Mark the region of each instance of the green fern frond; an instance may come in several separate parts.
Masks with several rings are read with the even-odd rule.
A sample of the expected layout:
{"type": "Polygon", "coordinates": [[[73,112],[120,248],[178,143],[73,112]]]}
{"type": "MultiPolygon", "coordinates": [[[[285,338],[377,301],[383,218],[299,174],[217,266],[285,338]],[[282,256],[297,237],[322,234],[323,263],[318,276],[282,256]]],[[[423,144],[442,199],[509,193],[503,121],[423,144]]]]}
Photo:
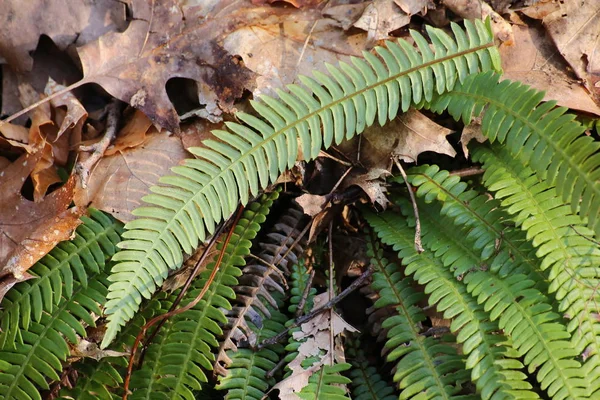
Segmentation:
{"type": "Polygon", "coordinates": [[[399,397],[394,392],[393,387],[386,382],[377,371],[375,367],[371,366],[366,359],[364,352],[360,348],[360,344],[358,340],[351,343],[347,343],[347,356],[352,366],[350,372],[352,392],[354,400],[395,400],[399,397]]]}
{"type": "Polygon", "coordinates": [[[88,283],[88,274],[94,274],[104,270],[108,259],[117,251],[116,245],[121,239],[122,225],[106,214],[90,208],[90,216],[81,216],[83,224],[78,227],[72,240],[59,243],[53,250],[30,268],[28,272],[37,278],[16,284],[6,295],[0,305],[0,348],[9,346],[13,343],[23,343],[20,330],[27,330],[32,322],[40,322],[44,311],[51,314],[61,300],[63,295],[68,298],[72,297],[74,288],[81,284],[85,288],[88,283]]]}
{"type": "Polygon", "coordinates": [[[350,364],[344,363],[340,363],[331,366],[325,365],[318,371],[311,375],[309,379],[309,384],[302,389],[297,395],[301,400],[320,400],[324,399],[339,400],[350,400],[343,385],[350,383],[349,379],[339,373],[350,369],[350,364]]]}
{"type": "MultiPolygon", "coordinates": [[[[529,374],[539,369],[536,376],[543,389],[556,399],[586,398],[585,383],[582,378],[584,373],[579,362],[575,360],[577,353],[569,341],[570,337],[558,314],[554,312],[549,299],[534,286],[536,282],[514,268],[508,276],[502,277],[485,267],[478,253],[478,237],[465,234],[457,235],[457,231],[465,233],[469,229],[478,229],[471,225],[484,220],[485,213],[489,213],[488,207],[478,207],[475,201],[461,203],[460,194],[465,189],[452,177],[445,179],[442,174],[435,180],[430,181],[421,176],[428,184],[427,189],[444,188],[446,213],[442,208],[441,215],[436,216],[439,234],[454,222],[454,229],[446,234],[435,254],[447,265],[457,257],[448,249],[464,248],[463,260],[458,262],[462,267],[453,271],[454,275],[463,279],[467,286],[467,291],[472,294],[489,314],[492,321],[498,320],[498,325],[510,339],[515,349],[525,356],[524,362],[529,368],[529,374]],[[460,210],[461,219],[449,218],[445,215],[454,215],[453,210],[460,210]],[[466,219],[470,219],[471,223],[465,223],[466,219]]],[[[419,197],[428,193],[433,197],[438,197],[435,190],[424,190],[420,192],[421,187],[416,191],[419,197]]],[[[429,210],[423,214],[429,216],[433,213],[429,210]]],[[[420,180],[414,181],[420,185],[420,180]]]]}
{"type": "MultiPolygon", "coordinates": [[[[194,308],[170,318],[147,350],[143,366],[132,375],[132,399],[144,398],[156,391],[162,392],[165,399],[194,399],[193,391],[201,390],[201,384],[208,381],[204,371],[213,369],[214,358],[213,349],[218,346],[217,336],[223,334],[219,324],[224,324],[228,321],[220,308],[231,309],[230,300],[236,297],[231,287],[237,285],[237,278],[242,274],[240,269],[245,263],[244,258],[250,251],[251,243],[265,220],[273,201],[278,197],[278,191],[262,197],[260,201],[250,204],[245,210],[235,229],[227,246],[219,269],[203,298],[194,308]]],[[[193,300],[205,285],[216,263],[214,260],[194,282],[182,300],[183,305],[193,300]]]]}
{"type": "Polygon", "coordinates": [[[575,120],[575,115],[566,114],[567,107],[556,107],[556,101],[541,103],[545,94],[519,82],[506,80],[499,82],[500,76],[491,72],[469,76],[450,93],[446,93],[435,99],[429,107],[436,112],[447,110],[457,121],[460,117],[466,123],[483,112],[482,131],[490,140],[505,144],[513,156],[519,158],[523,164],[531,167],[549,185],[555,186],[558,194],[571,204],[571,210],[574,215],[579,211],[582,218],[587,218],[588,226],[600,235],[600,143],[584,133],[585,127],[575,120]]]}
{"type": "Polygon", "coordinates": [[[279,100],[266,96],[252,103],[259,117],[243,113],[235,114],[242,123],[226,122],[228,130],[217,130],[213,132],[218,140],[205,140],[202,147],[188,149],[198,157],[172,169],[176,175],[161,178],[162,186],[151,187],[153,193],[143,199],[152,206],[138,208],[133,213],[139,218],[127,224],[123,242],[118,246],[122,249],[113,259],[119,262],[114,268],[106,311],[109,323],[103,346],[111,342],[118,331],[136,312],[143,297],[149,298],[171,269],[179,268],[183,260],[182,253],[190,253],[215,230],[215,226],[233,213],[239,203],[246,204],[250,196],[255,196],[298,158],[315,159],[322,148],[352,137],[374,123],[375,119],[381,124],[396,116],[399,109],[405,111],[413,104],[431,100],[435,94],[452,89],[457,81],[463,81],[468,74],[500,68],[500,61],[489,23],[465,21],[465,31],[454,23],[451,27],[455,38],[438,29],[427,27],[431,45],[419,32],[410,32],[418,50],[403,40],[388,42],[387,49],[379,47],[375,49],[379,57],[365,51],[364,59],[352,58],[353,67],[342,62],[339,68],[327,65],[331,76],[315,71],[314,78],[299,77],[304,86],[288,85],[289,92],[278,91],[279,100]]]}
{"type": "Polygon", "coordinates": [[[393,379],[401,390],[400,398],[405,399],[421,396],[428,399],[461,399],[461,383],[468,381],[468,374],[465,369],[465,361],[450,343],[441,341],[431,336],[425,337],[421,332],[421,322],[425,320],[425,316],[417,305],[422,295],[413,289],[414,284],[410,278],[405,278],[397,265],[386,260],[380,251],[374,252],[370,248],[370,253],[375,270],[371,286],[380,296],[374,306],[379,308],[391,305],[395,307],[398,314],[389,318],[383,323],[383,327],[388,329],[388,340],[384,346],[388,349],[387,360],[391,362],[397,361],[393,379]]]}
{"type": "MultiPolygon", "coordinates": [[[[272,376],[267,378],[267,373],[274,369],[278,362],[283,349],[282,345],[276,345],[269,348],[263,348],[257,351],[251,349],[243,348],[227,352],[228,359],[227,375],[219,377],[219,383],[216,389],[228,391],[224,397],[227,400],[259,400],[265,397],[268,388],[274,384],[275,380],[272,376]]],[[[270,318],[265,319],[261,328],[253,327],[255,333],[260,340],[272,337],[284,330],[284,325],[287,320],[287,316],[276,310],[270,310],[270,318]]]]}
{"type": "MultiPolygon", "coordinates": [[[[444,318],[453,320],[449,328],[457,335],[457,342],[462,344],[462,349],[467,357],[466,368],[471,369],[471,380],[476,383],[477,390],[483,399],[511,398],[530,399],[539,398],[526,381],[527,376],[522,372],[523,366],[516,358],[510,346],[506,345],[506,338],[498,332],[498,323],[489,320],[489,315],[477,301],[468,293],[464,284],[456,279],[441,259],[430,252],[417,253],[414,247],[414,234],[407,224],[407,220],[396,213],[388,212],[378,215],[366,211],[365,217],[383,243],[391,245],[406,266],[405,273],[413,276],[418,283],[425,286],[425,291],[429,296],[428,303],[436,306],[437,310],[444,313],[444,318]]],[[[423,243],[429,247],[437,242],[444,242],[437,236],[438,228],[431,229],[427,226],[427,222],[423,219],[423,243]]],[[[459,259],[458,249],[454,249],[454,258],[459,259]]]]}
{"type": "Polygon", "coordinates": [[[549,269],[552,282],[549,290],[556,293],[556,298],[560,302],[558,310],[571,321],[568,325],[568,330],[573,336],[572,340],[578,353],[584,355],[587,381],[592,384],[591,393],[600,390],[600,324],[597,317],[600,313],[600,296],[597,292],[600,282],[600,248],[586,237],[593,238],[593,232],[585,227],[578,216],[572,214],[570,209],[559,197],[554,188],[539,179],[531,169],[521,166],[513,160],[504,147],[494,146],[476,146],[472,153],[475,161],[482,161],[486,171],[483,177],[484,184],[495,193],[495,197],[502,200],[502,206],[512,215],[516,224],[527,232],[527,236],[538,249],[537,255],[542,259],[541,269],[549,269]]]}
{"type": "Polygon", "coordinates": [[[64,291],[61,300],[51,313],[43,312],[39,322],[31,322],[27,330],[21,330],[23,342],[0,349],[0,359],[7,362],[11,365],[0,370],[0,394],[3,399],[12,400],[42,400],[38,388],[49,389],[48,381],[54,381],[59,380],[62,369],[61,361],[65,361],[70,354],[69,342],[75,345],[78,341],[78,336],[85,337],[86,331],[80,319],[89,326],[95,326],[93,315],[99,315],[101,311],[100,306],[107,293],[108,284],[106,272],[102,271],[97,274],[89,276],[87,288],[78,284],[68,297],[64,291]]]}

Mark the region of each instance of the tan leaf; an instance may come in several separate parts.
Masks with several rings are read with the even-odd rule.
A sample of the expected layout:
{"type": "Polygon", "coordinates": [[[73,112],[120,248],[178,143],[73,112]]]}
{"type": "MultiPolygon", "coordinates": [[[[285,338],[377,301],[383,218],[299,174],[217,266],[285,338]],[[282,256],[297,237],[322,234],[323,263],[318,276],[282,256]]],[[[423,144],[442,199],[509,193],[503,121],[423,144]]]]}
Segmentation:
{"type": "Polygon", "coordinates": [[[367,170],[374,169],[390,169],[392,156],[397,156],[405,162],[416,162],[417,158],[422,152],[431,151],[453,157],[457,154],[445,137],[453,131],[439,125],[418,111],[411,110],[388,123],[385,127],[373,126],[369,128],[361,135],[363,139],[341,144],[340,148],[345,152],[349,159],[356,159],[358,146],[360,142],[360,162],[367,170]]]}
{"type": "Polygon", "coordinates": [[[596,0],[566,0],[561,3],[560,9],[544,18],[543,22],[547,32],[554,42],[559,51],[569,64],[577,76],[582,79],[587,89],[593,96],[597,104],[600,104],[600,56],[599,52],[600,32],[600,2],[596,0]]]}
{"type": "Polygon", "coordinates": [[[582,85],[566,74],[567,66],[562,58],[557,54],[553,44],[547,39],[543,31],[532,24],[531,26],[513,26],[515,38],[513,45],[503,44],[499,47],[504,71],[503,77],[512,80],[518,80],[535,88],[546,92],[544,100],[557,100],[559,105],[578,110],[600,115],[600,107],[595,103],[582,85]]]}
{"type": "MultiPolygon", "coordinates": [[[[77,130],[77,137],[80,138],[83,124],[89,115],[79,100],[74,96],[72,92],[67,92],[57,97],[53,97],[50,104],[55,108],[65,107],[67,109],[67,113],[63,116],[59,125],[60,127],[56,135],[55,141],[59,139],[67,130],[77,130]]],[[[50,77],[45,89],[45,94],[48,96],[61,90],[66,89],[64,85],[59,84],[50,77]]]]}
{"type": "Polygon", "coordinates": [[[305,214],[313,217],[322,211],[327,203],[327,197],[325,196],[310,194],[306,193],[296,198],[295,200],[302,208],[305,214]]]}
{"type": "Polygon", "coordinates": [[[309,8],[318,6],[320,2],[321,3],[326,0],[252,0],[252,4],[258,5],[269,4],[282,1],[286,3],[290,4],[297,8],[309,8]]]}
{"type": "Polygon", "coordinates": [[[403,12],[410,16],[419,13],[425,15],[427,11],[427,7],[430,0],[394,0],[395,4],[401,8],[403,12]]]}
{"type": "Polygon", "coordinates": [[[111,0],[80,1],[64,0],[3,0],[0,15],[0,53],[14,69],[23,72],[31,69],[33,62],[30,53],[35,49],[42,34],[49,36],[62,51],[71,44],[82,44],[94,39],[104,33],[121,26],[125,23],[125,3],[111,0]]]}
{"type": "Polygon", "coordinates": [[[479,117],[475,117],[469,125],[465,126],[461,134],[461,140],[460,138],[461,146],[466,159],[469,157],[468,145],[471,140],[475,140],[479,143],[483,143],[487,141],[487,137],[483,135],[481,128],[481,120],[479,117]]]}
{"type": "Polygon", "coordinates": [[[367,32],[369,41],[370,42],[389,38],[389,33],[400,28],[410,23],[410,16],[406,13],[392,0],[375,0],[368,5],[360,19],[354,23],[354,26],[367,32]]]}
{"type": "Polygon", "coordinates": [[[143,112],[136,110],[135,112],[127,122],[123,128],[119,131],[113,144],[105,151],[104,155],[109,156],[128,148],[132,148],[142,144],[146,141],[146,136],[152,126],[152,122],[150,120],[143,112]]]}
{"type": "Polygon", "coordinates": [[[378,168],[374,168],[365,173],[352,173],[345,179],[344,184],[345,188],[355,185],[359,186],[368,196],[372,204],[379,204],[384,209],[386,208],[389,202],[386,195],[387,190],[384,178],[390,174],[389,170],[378,168]]]}
{"type": "Polygon", "coordinates": [[[131,211],[142,204],[141,198],[149,192],[149,187],[158,183],[159,177],[170,174],[170,168],[178,164],[184,159],[191,157],[184,149],[178,136],[169,136],[162,134],[155,133],[148,136],[143,146],[126,149],[107,157],[102,158],[90,176],[87,189],[77,188],[74,200],[77,205],[86,206],[90,205],[112,214],[117,218],[125,222],[133,219],[131,211]]]}
{"type": "Polygon", "coordinates": [[[40,158],[39,154],[33,155],[24,155],[0,171],[0,222],[0,292],[4,291],[6,285],[11,285],[18,281],[28,279],[27,269],[60,241],[70,236],[72,230],[78,225],[74,221],[78,210],[65,212],[72,200],[72,195],[74,180],[70,179],[65,185],[48,195],[38,203],[25,199],[21,194],[21,188],[26,179],[32,172],[40,158]]]}
{"type": "MultiPolygon", "coordinates": [[[[251,12],[243,8],[245,2],[229,1],[220,1],[213,14],[205,16],[190,14],[184,16],[176,0],[152,1],[132,0],[133,18],[125,32],[111,32],[78,49],[85,78],[78,85],[89,82],[98,83],[112,95],[142,111],[156,124],[172,131],[179,131],[179,117],[167,94],[165,85],[169,79],[176,77],[194,79],[217,96],[210,102],[217,102],[220,108],[230,111],[235,99],[241,96],[245,88],[251,88],[254,76],[239,60],[228,54],[219,44],[223,35],[243,25],[262,20],[270,13],[279,12],[272,8],[258,9],[251,12]],[[228,23],[223,23],[225,17],[228,23]]],[[[198,12],[199,8],[186,8],[187,12],[198,12]]]]}

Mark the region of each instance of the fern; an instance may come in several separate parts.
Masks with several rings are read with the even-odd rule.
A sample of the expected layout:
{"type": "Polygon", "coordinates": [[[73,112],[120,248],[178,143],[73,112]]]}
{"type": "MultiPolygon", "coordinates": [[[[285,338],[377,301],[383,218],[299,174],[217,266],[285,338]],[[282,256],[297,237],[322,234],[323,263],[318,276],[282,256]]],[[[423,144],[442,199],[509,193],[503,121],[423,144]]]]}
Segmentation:
{"type": "Polygon", "coordinates": [[[382,378],[378,373],[375,367],[371,366],[367,361],[364,352],[359,349],[359,341],[350,344],[348,351],[349,358],[352,366],[350,373],[352,379],[351,384],[353,391],[353,400],[394,400],[398,397],[394,392],[393,388],[386,382],[382,378]]]}
{"type": "Polygon", "coordinates": [[[37,278],[16,284],[7,294],[0,305],[0,347],[6,347],[15,342],[23,343],[21,330],[27,330],[32,322],[40,322],[44,312],[52,313],[64,296],[70,298],[73,294],[73,290],[79,285],[86,287],[88,283],[88,274],[95,274],[105,269],[107,260],[111,256],[117,251],[116,245],[120,240],[121,224],[100,211],[89,209],[90,217],[82,216],[83,224],[78,227],[72,240],[60,243],[51,251],[27,271],[37,278]]]}
{"type": "MultiPolygon", "coordinates": [[[[497,334],[498,326],[496,322],[490,321],[489,316],[468,292],[466,287],[462,282],[455,279],[452,272],[443,264],[442,260],[429,252],[418,254],[414,248],[414,234],[408,226],[407,221],[398,214],[389,212],[379,215],[367,212],[365,216],[383,243],[393,246],[406,266],[405,274],[413,274],[418,283],[425,286],[425,291],[429,296],[429,304],[436,305],[438,311],[443,312],[445,318],[452,319],[450,330],[457,334],[457,341],[463,345],[462,349],[467,356],[466,367],[472,370],[471,377],[483,399],[508,398],[539,398],[531,389],[531,385],[527,383],[525,374],[520,371],[524,366],[515,358],[504,336],[497,334]]],[[[443,242],[437,233],[439,228],[429,228],[423,220],[423,239],[425,244],[430,246],[436,243],[443,242]]],[[[460,250],[449,247],[453,252],[455,261],[460,250]]]]}
{"type": "Polygon", "coordinates": [[[375,270],[371,287],[381,295],[374,306],[379,308],[389,305],[394,305],[398,314],[387,319],[383,324],[383,328],[389,328],[388,340],[384,346],[391,352],[386,356],[389,362],[397,361],[395,373],[393,379],[401,390],[400,399],[412,398],[420,394],[427,399],[462,399],[460,383],[467,381],[469,376],[465,373],[465,361],[451,344],[421,334],[421,323],[426,318],[417,304],[422,296],[412,288],[414,286],[410,278],[404,278],[397,265],[386,260],[379,251],[375,252],[371,249],[370,253],[375,270]]]}
{"type": "Polygon", "coordinates": [[[154,193],[143,199],[152,206],[138,208],[133,212],[139,218],[127,224],[120,252],[113,258],[118,264],[114,267],[106,310],[109,322],[102,346],[108,346],[119,330],[136,312],[143,297],[150,298],[156,287],[162,283],[170,269],[178,268],[183,261],[182,252],[189,253],[214,230],[217,223],[232,214],[239,202],[246,205],[250,195],[256,196],[259,190],[275,180],[284,169],[293,165],[301,151],[303,159],[315,159],[322,148],[352,137],[374,123],[375,119],[381,124],[394,117],[401,108],[404,112],[414,103],[431,100],[435,95],[451,89],[457,81],[463,81],[469,73],[501,68],[489,24],[465,21],[465,31],[453,23],[454,39],[438,28],[427,28],[432,46],[418,32],[410,32],[419,51],[402,40],[388,43],[387,48],[375,48],[380,57],[364,52],[365,59],[352,58],[353,66],[341,63],[339,68],[328,66],[331,77],[315,71],[315,78],[299,77],[306,88],[295,85],[288,85],[289,92],[279,91],[279,100],[265,96],[252,105],[261,118],[242,113],[236,115],[244,124],[228,122],[228,131],[220,130],[212,132],[218,140],[203,141],[205,147],[188,149],[200,159],[187,160],[184,165],[172,168],[176,175],[160,178],[164,185],[150,188],[154,193]]]}
{"type": "MultiPolygon", "coordinates": [[[[204,371],[212,369],[214,360],[212,349],[218,346],[217,336],[223,334],[219,324],[225,324],[227,320],[220,308],[231,309],[230,300],[236,296],[231,288],[237,283],[236,277],[241,275],[240,267],[245,264],[243,257],[249,253],[251,241],[256,235],[278,192],[265,196],[258,202],[252,203],[244,212],[228,244],[220,267],[202,300],[193,308],[168,320],[147,350],[146,359],[142,367],[132,375],[132,399],[146,398],[156,391],[163,392],[163,398],[194,399],[193,391],[201,390],[202,384],[208,380],[204,371]]],[[[215,266],[213,261],[195,282],[184,296],[182,304],[193,300],[205,284],[215,266]]],[[[161,302],[161,306],[169,308],[168,302],[161,302]]]]}
{"type": "Polygon", "coordinates": [[[325,365],[318,371],[309,377],[309,384],[302,389],[297,395],[301,400],[319,400],[323,399],[340,400],[347,400],[351,399],[346,394],[345,389],[339,385],[344,385],[350,383],[349,379],[338,373],[349,369],[350,365],[346,363],[341,363],[331,366],[325,365]]]}
{"type": "Polygon", "coordinates": [[[541,268],[550,270],[552,281],[550,291],[556,293],[560,311],[571,320],[567,328],[573,335],[573,342],[578,353],[585,354],[588,381],[592,383],[591,392],[597,392],[600,388],[600,327],[597,317],[600,313],[599,300],[596,288],[600,285],[600,248],[581,235],[593,236],[593,232],[585,227],[578,216],[574,215],[558,196],[555,189],[539,179],[531,169],[523,167],[514,162],[506,149],[496,146],[477,146],[473,152],[474,160],[484,161],[484,182],[495,194],[496,198],[503,199],[501,204],[512,215],[516,224],[526,231],[533,244],[538,248],[537,255],[542,261],[541,268]]]}
{"type": "Polygon", "coordinates": [[[572,214],[579,211],[581,216],[586,216],[590,227],[600,236],[600,152],[600,143],[584,133],[585,127],[574,120],[576,116],[566,113],[566,107],[556,107],[555,100],[540,104],[545,94],[520,83],[506,80],[499,82],[500,76],[492,72],[470,76],[454,88],[452,92],[443,94],[427,106],[438,113],[447,110],[456,119],[462,118],[465,123],[469,123],[473,117],[479,116],[485,108],[482,121],[482,132],[493,142],[505,143],[508,150],[525,165],[530,166],[548,185],[555,186],[557,192],[564,201],[570,201],[572,214]]]}

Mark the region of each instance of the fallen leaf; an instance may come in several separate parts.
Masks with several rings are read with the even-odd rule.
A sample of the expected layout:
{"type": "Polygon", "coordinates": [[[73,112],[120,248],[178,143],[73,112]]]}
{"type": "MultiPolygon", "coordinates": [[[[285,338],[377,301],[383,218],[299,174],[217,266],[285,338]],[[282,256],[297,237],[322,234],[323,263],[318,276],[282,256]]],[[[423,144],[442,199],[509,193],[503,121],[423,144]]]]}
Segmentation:
{"type": "Polygon", "coordinates": [[[316,6],[326,0],[252,0],[252,4],[258,5],[269,4],[282,1],[286,3],[290,4],[297,8],[304,8],[302,7],[310,8],[316,6]]]}
{"type": "Polygon", "coordinates": [[[553,45],[546,37],[542,29],[535,26],[515,26],[513,28],[515,39],[513,44],[502,44],[499,49],[501,56],[504,71],[503,78],[520,81],[537,89],[545,91],[545,100],[556,100],[562,106],[595,114],[600,116],[600,108],[592,99],[587,91],[576,81],[566,74],[567,66],[562,58],[557,54],[553,45]]]}
{"type": "Polygon", "coordinates": [[[70,362],[76,361],[82,358],[90,358],[98,361],[106,357],[120,357],[129,355],[129,352],[122,352],[111,350],[102,350],[96,343],[80,338],[76,345],[72,345],[69,341],[68,343],[70,348],[70,362]]]}
{"type": "Polygon", "coordinates": [[[475,140],[479,143],[483,143],[487,141],[487,137],[483,135],[481,128],[481,117],[477,117],[472,120],[470,124],[466,125],[463,129],[460,140],[462,149],[465,156],[465,158],[469,158],[469,154],[468,145],[471,140],[475,140]]]}
{"type": "Polygon", "coordinates": [[[428,4],[430,3],[430,0],[394,0],[395,4],[405,13],[410,16],[419,13],[425,15],[427,11],[428,4]]]}
{"type": "Polygon", "coordinates": [[[600,54],[599,50],[600,34],[600,2],[596,0],[566,0],[560,3],[560,9],[545,17],[543,23],[549,36],[551,37],[560,53],[570,65],[576,75],[583,80],[585,86],[593,96],[597,104],[600,104],[600,54]]]}
{"type": "MultiPolygon", "coordinates": [[[[242,95],[244,89],[252,87],[254,76],[238,59],[228,54],[219,44],[221,37],[242,25],[261,20],[278,10],[271,8],[247,10],[243,2],[229,1],[220,1],[215,14],[200,18],[194,15],[184,15],[176,0],[166,0],[158,2],[149,2],[142,0],[132,0],[133,18],[125,32],[111,32],[78,49],[85,78],[76,85],[91,82],[96,82],[112,95],[142,111],[156,124],[174,132],[179,130],[179,117],[167,94],[165,86],[168,80],[175,77],[193,79],[216,95],[210,102],[217,102],[218,107],[231,112],[234,100],[242,95]],[[225,17],[228,23],[223,23],[225,17]]],[[[188,8],[189,12],[199,8],[188,8]]]]}
{"type": "Polygon", "coordinates": [[[116,138],[112,145],[108,147],[104,154],[106,156],[110,156],[128,148],[133,148],[140,145],[146,141],[146,136],[152,126],[152,122],[150,120],[143,112],[136,110],[135,112],[127,122],[123,128],[117,133],[116,138]]]}
{"type": "Polygon", "coordinates": [[[42,34],[49,36],[62,51],[72,44],[83,44],[95,39],[106,32],[122,27],[125,22],[125,3],[111,0],[80,1],[62,0],[3,0],[0,16],[0,54],[15,70],[22,72],[30,70],[33,63],[30,53],[35,49],[42,34]]]}
{"type": "Polygon", "coordinates": [[[527,7],[522,8],[518,10],[520,12],[531,18],[540,20],[544,18],[548,15],[560,10],[561,4],[554,0],[539,0],[527,7]]]}
{"type": "Polygon", "coordinates": [[[375,0],[368,5],[363,14],[354,24],[355,27],[366,31],[368,35],[368,39],[370,43],[380,40],[388,39],[391,32],[403,27],[410,23],[410,16],[405,12],[392,0],[375,0]]]}
{"type": "Polygon", "coordinates": [[[360,162],[367,169],[389,170],[392,156],[397,156],[405,162],[414,163],[422,152],[431,151],[453,157],[457,154],[445,137],[453,131],[436,123],[418,111],[411,110],[388,123],[384,128],[377,126],[370,127],[361,135],[363,139],[341,144],[338,148],[345,153],[349,159],[357,159],[358,143],[360,143],[360,162]]]}
{"type": "Polygon", "coordinates": [[[224,48],[231,54],[236,54],[242,57],[245,66],[257,74],[253,95],[257,97],[264,94],[275,95],[275,89],[282,88],[287,84],[298,82],[298,74],[310,75],[313,70],[327,72],[326,63],[335,64],[339,61],[349,61],[349,56],[359,56],[366,46],[366,35],[362,34],[349,35],[342,30],[339,22],[331,18],[323,18],[318,10],[302,10],[283,16],[273,16],[260,24],[248,25],[233,32],[224,39],[224,48]]]}
{"type": "Polygon", "coordinates": [[[365,173],[352,173],[345,179],[343,187],[346,188],[355,185],[360,187],[368,196],[372,204],[376,204],[380,205],[382,209],[386,208],[389,202],[389,201],[386,195],[387,190],[386,187],[385,177],[390,175],[390,172],[386,169],[374,168],[365,173]]]}
{"type": "MultiPolygon", "coordinates": [[[[51,104],[55,109],[63,107],[67,109],[67,113],[63,115],[59,124],[60,128],[56,134],[54,141],[58,140],[67,130],[74,130],[77,132],[76,136],[80,138],[83,125],[88,116],[87,112],[79,100],[70,91],[58,96],[52,97],[51,104]]],[[[59,84],[50,78],[46,86],[45,91],[46,97],[61,90],[66,89],[64,85],[59,84]]]]}
{"type": "Polygon", "coordinates": [[[73,222],[78,210],[66,211],[72,200],[74,180],[70,179],[65,185],[48,195],[39,202],[35,202],[25,199],[21,194],[21,189],[27,177],[31,174],[40,158],[39,154],[30,155],[26,154],[4,168],[0,173],[0,222],[0,275],[0,292],[4,291],[4,287],[29,278],[26,272],[30,267],[60,241],[69,236],[78,223],[73,222]]]}
{"type": "Polygon", "coordinates": [[[75,204],[81,206],[90,206],[108,212],[120,220],[126,222],[130,221],[134,218],[131,212],[142,204],[141,198],[147,194],[151,186],[157,184],[160,177],[170,173],[170,168],[178,164],[191,156],[185,150],[179,137],[175,135],[169,136],[163,134],[155,133],[147,136],[145,143],[134,148],[125,149],[115,154],[102,158],[93,171],[87,183],[87,189],[77,187],[74,198],[75,204]]]}
{"type": "Polygon", "coordinates": [[[322,211],[327,203],[327,197],[325,196],[310,194],[307,193],[300,196],[295,199],[296,203],[301,206],[305,214],[313,217],[322,211]]]}

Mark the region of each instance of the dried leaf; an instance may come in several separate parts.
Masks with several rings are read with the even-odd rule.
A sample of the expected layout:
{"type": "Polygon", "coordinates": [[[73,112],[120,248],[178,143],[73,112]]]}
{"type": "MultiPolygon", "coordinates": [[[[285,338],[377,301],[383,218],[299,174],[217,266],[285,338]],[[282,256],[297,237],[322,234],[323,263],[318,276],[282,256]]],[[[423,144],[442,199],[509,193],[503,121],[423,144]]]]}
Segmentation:
{"type": "Polygon", "coordinates": [[[251,13],[242,8],[244,2],[223,1],[218,4],[224,12],[200,18],[194,15],[184,15],[176,0],[149,2],[142,0],[132,0],[133,18],[125,32],[109,32],[97,40],[78,49],[84,73],[83,82],[96,82],[112,95],[142,111],[155,123],[172,131],[179,131],[179,117],[166,92],[165,84],[171,77],[192,78],[211,90],[217,96],[211,101],[218,102],[219,107],[230,111],[235,99],[241,96],[244,89],[252,86],[253,74],[234,57],[228,55],[218,43],[222,36],[240,26],[266,17],[268,11],[255,10],[251,13]],[[226,15],[227,23],[222,22],[226,15]]]}
{"type": "Polygon", "coordinates": [[[385,39],[388,39],[390,32],[394,31],[410,23],[410,16],[406,13],[392,0],[375,0],[368,5],[360,19],[354,23],[355,27],[367,31],[369,42],[385,39]]]}
{"type": "Polygon", "coordinates": [[[282,1],[286,3],[290,4],[297,8],[308,8],[315,7],[321,3],[326,0],[252,0],[252,4],[259,5],[270,4],[282,1]]]}
{"type": "Polygon", "coordinates": [[[596,0],[566,0],[561,3],[560,9],[544,18],[543,22],[547,32],[554,42],[557,48],[569,64],[577,76],[582,79],[587,89],[593,96],[597,104],[600,104],[600,55],[598,49],[598,44],[600,40],[600,2],[596,0]]]}
{"type": "Polygon", "coordinates": [[[394,0],[395,4],[405,13],[410,16],[419,13],[425,15],[427,11],[427,7],[430,1],[431,0],[394,0]]]}
{"type": "Polygon", "coordinates": [[[0,292],[4,292],[5,286],[30,278],[26,272],[31,266],[59,242],[70,236],[72,230],[77,226],[76,217],[78,210],[65,212],[72,200],[74,180],[70,179],[66,184],[37,203],[26,199],[21,194],[21,188],[27,177],[31,174],[40,158],[39,154],[35,155],[24,155],[0,171],[0,186],[2,190],[0,194],[0,266],[0,292]]]}
{"type": "Polygon", "coordinates": [[[119,131],[113,144],[105,151],[104,155],[109,156],[128,148],[132,148],[142,144],[146,141],[147,134],[152,127],[152,123],[148,117],[142,112],[137,110],[127,122],[123,128],[119,131]]]}
{"type": "Polygon", "coordinates": [[[35,49],[42,34],[49,36],[61,50],[74,43],[83,44],[95,39],[104,33],[122,26],[125,22],[125,3],[111,0],[80,1],[62,0],[3,0],[0,16],[0,53],[14,69],[21,72],[31,70],[33,62],[30,53],[35,49]]]}
{"type": "Polygon", "coordinates": [[[345,181],[344,187],[349,187],[353,185],[359,186],[368,196],[372,204],[379,204],[383,210],[387,207],[389,201],[386,195],[387,190],[386,188],[385,177],[390,175],[389,170],[378,168],[374,168],[365,173],[350,174],[345,181]]]}
{"type": "Polygon", "coordinates": [[[559,105],[578,110],[600,115],[600,108],[581,85],[566,74],[567,66],[540,28],[533,26],[515,26],[513,28],[515,39],[513,44],[501,44],[500,50],[504,73],[503,77],[512,80],[518,80],[546,93],[544,100],[557,100],[559,105]]]}
{"type": "Polygon", "coordinates": [[[301,206],[305,214],[313,217],[322,211],[327,203],[327,197],[325,196],[310,194],[307,193],[300,196],[295,199],[296,203],[301,206]]]}
{"type": "Polygon", "coordinates": [[[81,206],[92,206],[112,214],[117,218],[125,222],[131,221],[133,217],[131,213],[136,207],[142,205],[141,198],[148,193],[149,187],[158,183],[160,177],[169,174],[170,168],[190,156],[184,149],[179,137],[155,133],[148,136],[144,145],[129,149],[125,149],[113,155],[102,158],[90,176],[87,189],[77,188],[75,194],[74,203],[81,206]]]}

